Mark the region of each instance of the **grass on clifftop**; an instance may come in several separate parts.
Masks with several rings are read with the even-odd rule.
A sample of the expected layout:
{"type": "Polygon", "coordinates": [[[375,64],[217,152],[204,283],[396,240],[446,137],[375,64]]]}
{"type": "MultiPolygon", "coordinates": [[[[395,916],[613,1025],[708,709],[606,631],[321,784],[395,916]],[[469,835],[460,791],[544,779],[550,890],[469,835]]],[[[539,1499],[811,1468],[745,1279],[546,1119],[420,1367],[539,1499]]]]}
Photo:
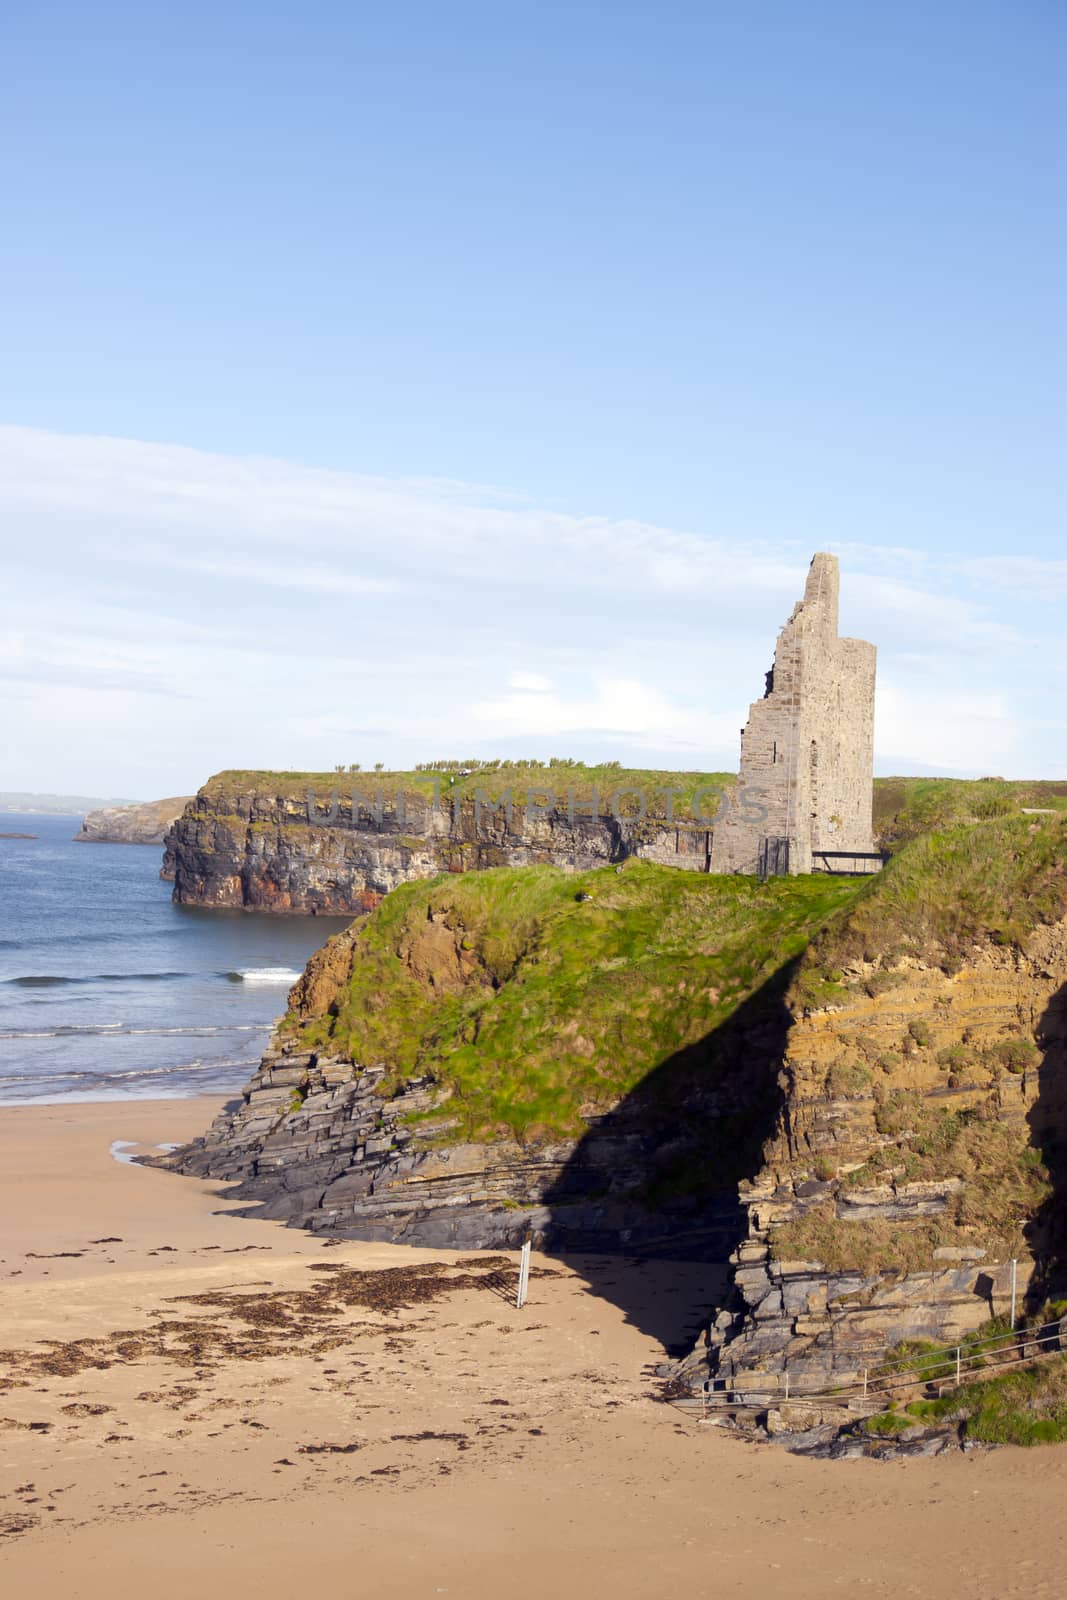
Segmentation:
{"type": "Polygon", "coordinates": [[[513,807],[556,805],[565,812],[570,791],[576,807],[590,802],[595,790],[600,814],[610,814],[613,796],[622,790],[616,809],[620,815],[638,814],[639,804],[633,790],[642,794],[649,818],[662,819],[667,813],[669,793],[673,818],[708,825],[718,805],[715,793],[698,794],[705,787],[725,791],[736,783],[735,774],[625,768],[616,762],[595,765],[516,761],[474,770],[467,778],[446,770],[307,772],[277,772],[233,769],[215,774],[199,792],[227,814],[240,814],[240,802],[254,796],[304,802],[309,791],[326,805],[336,792],[342,812],[354,792],[371,804],[379,793],[386,808],[401,794],[428,802],[437,795],[439,804],[449,806],[461,802],[473,806],[476,795],[495,802],[510,790],[513,807]],[[693,799],[701,816],[693,817],[693,799]]]}
{"type": "MultiPolygon", "coordinates": [[[[988,941],[1001,945],[1021,945],[1038,924],[1053,922],[1067,913],[1067,812],[1049,817],[1009,816],[935,832],[912,840],[893,857],[880,874],[870,879],[848,913],[816,940],[805,965],[810,983],[837,984],[843,964],[860,960],[888,967],[903,956],[938,953],[950,964],[961,959],[972,944],[988,941]]],[[[845,991],[829,997],[840,1003],[845,991]]]]}
{"type": "Polygon", "coordinates": [[[874,780],[873,827],[884,848],[895,849],[913,838],[959,825],[1018,814],[1022,808],[1047,809],[1067,813],[1067,782],[990,779],[971,780],[891,777],[874,780]]]}
{"type": "Polygon", "coordinates": [[[482,1138],[510,1134],[523,1138],[580,1135],[588,1115],[611,1108],[677,1052],[707,1037],[771,976],[804,949],[813,931],[858,894],[856,882],[828,877],[756,879],[689,874],[632,859],[626,866],[575,874],[548,867],[495,870],[402,885],[366,920],[354,945],[351,977],[328,1016],[292,1023],[309,1048],[332,1045],[362,1064],[385,1063],[393,1083],[426,1069],[451,1086],[461,1134],[482,1138]]]}
{"type": "MultiPolygon", "coordinates": [[[[372,804],[378,793],[387,809],[402,794],[428,802],[436,791],[444,805],[459,799],[473,806],[476,791],[494,802],[510,789],[514,806],[545,803],[546,790],[565,811],[569,789],[578,805],[589,800],[596,789],[601,813],[606,814],[616,791],[639,789],[645,796],[649,818],[665,817],[668,792],[673,791],[672,812],[679,821],[706,826],[718,806],[714,795],[697,795],[704,786],[729,791],[737,781],[735,773],[623,768],[617,761],[595,765],[558,759],[544,762],[522,761],[490,762],[462,778],[463,764],[431,770],[310,772],[231,769],[210,777],[199,792],[217,812],[240,819],[250,798],[304,803],[309,790],[326,808],[336,791],[343,811],[354,790],[372,804]],[[693,815],[695,797],[700,817],[693,815]]],[[[962,824],[1019,814],[1021,807],[1048,808],[1067,814],[1067,782],[889,777],[874,780],[873,830],[880,847],[893,850],[921,835],[962,824]]],[[[617,808],[626,815],[637,806],[632,795],[617,808]]]]}

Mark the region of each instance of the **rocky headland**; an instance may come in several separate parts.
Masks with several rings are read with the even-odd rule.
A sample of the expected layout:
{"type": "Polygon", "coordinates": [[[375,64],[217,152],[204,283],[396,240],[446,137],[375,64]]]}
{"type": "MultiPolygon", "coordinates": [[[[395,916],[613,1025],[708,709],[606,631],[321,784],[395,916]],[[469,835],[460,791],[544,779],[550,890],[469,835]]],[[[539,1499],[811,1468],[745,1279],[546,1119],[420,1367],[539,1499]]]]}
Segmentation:
{"type": "Polygon", "coordinates": [[[449,873],[503,866],[554,865],[578,871],[635,857],[706,871],[711,846],[710,818],[734,780],[726,775],[511,765],[473,773],[372,773],[352,775],[223,772],[207,781],[167,834],[163,876],[174,878],[174,900],[187,904],[309,914],[355,913],[370,909],[399,884],[449,873]]]}
{"type": "Polygon", "coordinates": [[[573,875],[552,868],[502,869],[403,886],[312,957],[239,1108],[222,1116],[204,1140],[168,1160],[177,1169],[236,1181],[257,1212],[325,1233],[470,1248],[515,1245],[531,1232],[557,1248],[634,1247],[724,1260],[738,1215],[736,1184],[776,1092],[757,1042],[780,1023],[771,933],[799,950],[810,927],[852,892],[832,880],[724,881],[632,861],[573,875]],[[713,1146],[715,1170],[699,1172],[713,1146]]]}
{"type": "MultiPolygon", "coordinates": [[[[726,1268],[726,1287],[709,1306],[705,1338],[668,1372],[677,1392],[715,1391],[780,1412],[784,1394],[848,1386],[914,1340],[954,1341],[1006,1310],[1013,1257],[1020,1303],[1036,1311],[1064,1289],[1064,1134],[1067,1118],[1067,819],[1018,816],[990,818],[912,840],[875,880],[723,878],[672,872],[640,860],[569,876],[548,868],[501,870],[406,886],[325,946],[308,966],[257,1074],[204,1138],[164,1159],[173,1169],[228,1180],[255,1211],[325,1235],[457,1246],[513,1246],[529,1233],[549,1251],[615,1251],[712,1261],[726,1268]]],[[[785,1432],[827,1420],[811,1406],[780,1423],[785,1432]]]]}
{"type": "Polygon", "coordinates": [[[114,843],[161,846],[169,830],[190,802],[190,797],[177,797],[150,802],[102,808],[88,813],[74,838],[75,842],[114,843]]]}
{"type": "MultiPolygon", "coordinates": [[[[162,877],[173,879],[175,900],[183,904],[302,914],[355,914],[371,909],[401,883],[492,867],[552,865],[575,872],[636,858],[699,872],[709,871],[715,821],[728,812],[760,805],[760,794],[739,791],[733,775],[634,770],[561,764],[491,764],[485,769],[346,774],[223,772],[211,778],[184,806],[166,836],[162,877]]],[[[874,781],[874,832],[879,849],[891,850],[931,829],[1018,813],[1021,807],[1062,806],[1067,784],[887,778],[874,781]]]]}

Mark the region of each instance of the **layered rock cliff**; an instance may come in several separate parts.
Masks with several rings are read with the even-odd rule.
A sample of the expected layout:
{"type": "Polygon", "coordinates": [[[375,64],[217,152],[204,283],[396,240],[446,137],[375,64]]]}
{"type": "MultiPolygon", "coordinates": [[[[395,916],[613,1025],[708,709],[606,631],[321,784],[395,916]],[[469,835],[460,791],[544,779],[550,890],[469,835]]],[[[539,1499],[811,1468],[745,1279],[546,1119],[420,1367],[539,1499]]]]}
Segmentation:
{"type": "MultiPolygon", "coordinates": [[[[335,774],[224,772],[207,781],[167,834],[162,876],[174,879],[174,899],[191,905],[341,915],[370,909],[398,884],[449,872],[509,865],[551,864],[578,871],[635,857],[699,871],[708,871],[715,823],[728,815],[748,824],[760,819],[767,796],[759,788],[739,789],[730,775],[508,763],[477,771],[335,774]]],[[[940,826],[1065,803],[1067,785],[1051,783],[960,782],[940,779],[882,779],[874,785],[874,830],[878,848],[891,847],[940,826]]]]}
{"type": "Polygon", "coordinates": [[[75,842],[117,843],[162,846],[168,832],[191,802],[191,797],[184,796],[143,803],[101,808],[85,815],[80,831],[74,837],[75,842]]]}
{"type": "Polygon", "coordinates": [[[234,1193],[267,1214],[325,1233],[436,1244],[514,1245],[530,1230],[547,1248],[656,1253],[722,1262],[727,1272],[699,1346],[671,1370],[677,1385],[775,1402],[788,1378],[794,1392],[850,1383],[906,1339],[952,1339],[1007,1308],[1009,1261],[1017,1259],[1019,1293],[1032,1308],[1063,1289],[1067,1272],[1067,820],[997,818],[912,841],[876,880],[700,878],[638,862],[570,877],[544,869],[476,874],[405,888],[323,948],[293,992],[290,1011],[238,1107],[164,1165],[238,1183],[234,1193]]]}
{"type": "Polygon", "coordinates": [[[690,1386],[727,1390],[734,1398],[781,1397],[787,1373],[794,1395],[853,1383],[905,1341],[953,1342],[1009,1309],[1014,1257],[1019,1307],[1035,1307],[1063,1288],[1063,1197],[1059,1153],[1067,1126],[1067,920],[1035,930],[1022,949],[978,943],[956,971],[913,955],[884,968],[858,963],[844,974],[853,993],[846,1005],[796,1016],[782,1067],[788,1086],[783,1110],[757,1176],[741,1186],[744,1232],[732,1257],[732,1289],[710,1324],[705,1343],[674,1372],[690,1386]]]}
{"type": "Polygon", "coordinates": [[[330,1234],[461,1246],[513,1244],[531,1231],[552,1248],[633,1246],[725,1261],[737,1233],[737,1181],[750,1168],[774,1111],[784,969],[814,928],[855,891],[833,880],[719,880],[634,861],[570,877],[554,869],[498,870],[406,886],[322,948],[291,995],[291,1008],[236,1110],[224,1112],[204,1139],[166,1159],[165,1166],[239,1183],[235,1193],[268,1215],[330,1234]]]}
{"type": "MultiPolygon", "coordinates": [[[[372,908],[398,884],[447,872],[547,863],[579,871],[634,856],[706,871],[711,831],[683,801],[703,783],[716,784],[714,775],[611,772],[585,774],[576,782],[573,772],[519,768],[512,774],[434,777],[417,774],[367,774],[358,778],[309,775],[223,773],[207,782],[167,834],[163,876],[174,877],[174,900],[188,904],[316,914],[353,913],[372,908]],[[672,781],[680,798],[666,794],[672,781]]],[[[718,795],[709,792],[705,809],[714,813],[718,795]]]]}

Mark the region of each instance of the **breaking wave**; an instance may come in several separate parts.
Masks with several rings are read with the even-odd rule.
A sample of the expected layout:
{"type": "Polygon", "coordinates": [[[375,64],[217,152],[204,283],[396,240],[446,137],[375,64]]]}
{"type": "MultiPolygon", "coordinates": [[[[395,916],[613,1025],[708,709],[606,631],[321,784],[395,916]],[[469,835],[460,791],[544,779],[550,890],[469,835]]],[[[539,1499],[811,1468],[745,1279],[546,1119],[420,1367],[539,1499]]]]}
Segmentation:
{"type": "Polygon", "coordinates": [[[222,979],[235,983],[294,984],[302,974],[300,969],[279,966],[249,968],[210,972],[193,972],[177,971],[86,974],[82,975],[28,974],[2,979],[3,984],[25,988],[44,988],[114,983],[162,983],[186,980],[199,981],[222,979]]]}
{"type": "Polygon", "coordinates": [[[82,1025],[74,1024],[58,1026],[54,1029],[0,1029],[0,1039],[37,1038],[58,1038],[88,1036],[118,1037],[123,1036],[178,1036],[182,1035],[206,1037],[230,1033],[264,1033],[270,1025],[266,1023],[181,1026],[165,1027],[129,1027],[120,1022],[82,1025]]]}
{"type": "Polygon", "coordinates": [[[278,967],[240,969],[227,975],[234,982],[258,983],[293,984],[302,976],[301,972],[295,969],[278,967]]]}
{"type": "Polygon", "coordinates": [[[46,987],[115,982],[165,982],[212,975],[172,971],[146,973],[108,973],[85,975],[28,974],[2,980],[7,984],[20,987],[46,987]]]}

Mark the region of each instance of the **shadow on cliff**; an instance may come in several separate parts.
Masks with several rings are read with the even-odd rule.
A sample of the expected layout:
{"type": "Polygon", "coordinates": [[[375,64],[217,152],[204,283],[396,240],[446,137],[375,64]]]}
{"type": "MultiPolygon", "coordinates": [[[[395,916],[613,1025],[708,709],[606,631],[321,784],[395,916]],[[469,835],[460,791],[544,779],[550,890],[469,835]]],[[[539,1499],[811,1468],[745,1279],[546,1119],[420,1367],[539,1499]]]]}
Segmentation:
{"type": "Polygon", "coordinates": [[[1041,1052],[1037,1096],[1027,1113],[1031,1145],[1038,1150],[1051,1182],[1050,1194],[1023,1231],[1035,1265],[1027,1297],[1027,1310],[1036,1312],[1046,1300],[1067,1298],[1067,983],[1053,995],[1036,1029],[1041,1052]]]}
{"type": "Polygon", "coordinates": [[[784,1105],[781,1071],[792,1017],[783,1000],[796,963],[786,963],[721,1026],[655,1067],[621,1103],[591,1126],[543,1200],[551,1215],[538,1244],[546,1253],[564,1258],[587,1280],[592,1294],[620,1306],[629,1322],[656,1339],[671,1356],[690,1350],[696,1333],[715,1313],[728,1290],[727,1260],[745,1231],[745,1212],[738,1200],[738,1184],[761,1171],[763,1146],[774,1132],[784,1105]],[[701,1263],[685,1276],[690,1291],[683,1290],[681,1276],[655,1271],[654,1261],[701,1263]]]}

